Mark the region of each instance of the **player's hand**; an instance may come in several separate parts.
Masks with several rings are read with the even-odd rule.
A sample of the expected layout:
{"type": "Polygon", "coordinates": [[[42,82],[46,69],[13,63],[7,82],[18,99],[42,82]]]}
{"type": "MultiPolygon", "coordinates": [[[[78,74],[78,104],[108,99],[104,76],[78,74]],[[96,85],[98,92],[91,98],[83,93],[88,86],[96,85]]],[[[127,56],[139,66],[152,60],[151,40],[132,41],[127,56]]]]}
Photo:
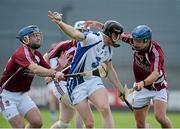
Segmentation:
{"type": "Polygon", "coordinates": [[[51,20],[52,21],[56,23],[57,24],[62,21],[62,14],[61,13],[48,11],[48,16],[51,20]]]}
{"type": "Polygon", "coordinates": [[[55,81],[59,82],[60,81],[65,79],[64,74],[61,72],[56,72],[55,77],[54,76],[55,81]]]}
{"type": "Polygon", "coordinates": [[[119,98],[120,96],[121,101],[125,102],[123,101],[125,101],[124,97],[125,99],[125,94],[124,93],[120,93],[119,98]]]}
{"type": "Polygon", "coordinates": [[[140,91],[144,86],[144,84],[142,80],[141,82],[135,83],[134,82],[133,87],[136,91],[140,91]]]}
{"type": "Polygon", "coordinates": [[[47,84],[51,82],[53,80],[52,77],[46,77],[44,78],[46,82],[46,84],[47,84]]]}
{"type": "Polygon", "coordinates": [[[127,96],[131,93],[131,89],[128,88],[126,84],[125,83],[124,90],[125,98],[127,98],[127,96]]]}
{"type": "Polygon", "coordinates": [[[120,96],[120,97],[122,101],[126,101],[125,100],[127,97],[132,91],[132,89],[129,89],[125,83],[125,85],[123,90],[123,94],[121,91],[120,96]]]}
{"type": "Polygon", "coordinates": [[[71,60],[73,56],[68,54],[66,53],[68,52],[62,52],[60,57],[58,58],[59,64],[59,65],[56,70],[60,71],[64,68],[68,66],[70,64],[70,60],[71,60]]]}

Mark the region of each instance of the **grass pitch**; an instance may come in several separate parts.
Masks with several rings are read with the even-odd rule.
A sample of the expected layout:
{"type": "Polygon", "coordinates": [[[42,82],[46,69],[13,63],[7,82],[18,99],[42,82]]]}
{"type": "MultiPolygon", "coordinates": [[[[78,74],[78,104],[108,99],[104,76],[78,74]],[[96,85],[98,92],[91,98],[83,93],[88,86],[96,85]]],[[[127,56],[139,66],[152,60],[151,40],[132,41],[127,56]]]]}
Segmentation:
{"type": "MultiPolygon", "coordinates": [[[[115,123],[115,127],[118,128],[133,128],[135,127],[135,123],[133,115],[131,112],[113,111],[113,116],[115,123]]],[[[180,128],[180,114],[179,112],[173,113],[168,112],[167,114],[168,116],[171,120],[174,128],[180,128]]],[[[41,111],[43,119],[43,128],[49,128],[51,126],[50,115],[49,110],[43,109],[41,109],[41,111]]],[[[160,128],[160,126],[156,121],[154,117],[153,112],[150,112],[148,116],[147,121],[153,129],[154,128],[160,128]]],[[[95,127],[97,128],[101,128],[102,127],[101,122],[101,118],[100,114],[96,111],[94,111],[95,127]]],[[[0,128],[10,128],[10,126],[6,120],[2,117],[2,114],[0,114],[0,128]]],[[[74,118],[70,125],[70,128],[75,128],[75,120],[74,118]]],[[[56,114],[58,120],[58,112],[56,114]]]]}

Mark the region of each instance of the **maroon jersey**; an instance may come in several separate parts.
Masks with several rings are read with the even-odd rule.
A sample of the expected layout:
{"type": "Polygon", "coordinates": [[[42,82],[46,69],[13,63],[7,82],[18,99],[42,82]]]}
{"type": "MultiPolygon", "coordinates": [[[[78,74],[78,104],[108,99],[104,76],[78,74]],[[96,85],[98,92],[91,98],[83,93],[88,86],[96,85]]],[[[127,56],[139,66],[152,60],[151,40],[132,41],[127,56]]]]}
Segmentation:
{"type": "MultiPolygon", "coordinates": [[[[47,53],[48,53],[49,57],[49,59],[57,57],[59,58],[62,52],[67,52],[67,54],[72,55],[73,58],[76,48],[76,44],[77,44],[76,40],[67,40],[65,41],[60,42],[52,48],[49,49],[47,53]]],[[[72,61],[72,57],[69,61],[70,64],[72,61]]],[[[68,71],[64,72],[67,73],[67,72],[68,71]]]]}
{"type": "MultiPolygon", "coordinates": [[[[148,49],[143,51],[136,51],[133,49],[134,54],[133,67],[134,74],[136,82],[139,82],[145,79],[154,71],[158,71],[160,75],[158,79],[157,79],[153,85],[146,86],[145,88],[152,90],[153,90],[153,88],[157,90],[160,90],[167,87],[167,83],[165,74],[164,69],[164,55],[163,51],[160,46],[156,41],[151,40],[150,45],[148,49]]],[[[127,43],[128,43],[133,46],[133,40],[131,34],[127,33],[123,33],[121,36],[121,40],[127,43]]]]}
{"type": "Polygon", "coordinates": [[[41,52],[35,51],[34,55],[31,51],[26,45],[22,45],[22,46],[18,48],[10,58],[7,63],[3,73],[2,77],[0,81],[0,87],[2,87],[2,88],[12,92],[25,92],[29,90],[30,90],[30,86],[34,77],[34,75],[28,68],[28,67],[31,63],[35,63],[42,66],[46,68],[50,68],[50,67],[45,61],[40,53],[41,52]]]}

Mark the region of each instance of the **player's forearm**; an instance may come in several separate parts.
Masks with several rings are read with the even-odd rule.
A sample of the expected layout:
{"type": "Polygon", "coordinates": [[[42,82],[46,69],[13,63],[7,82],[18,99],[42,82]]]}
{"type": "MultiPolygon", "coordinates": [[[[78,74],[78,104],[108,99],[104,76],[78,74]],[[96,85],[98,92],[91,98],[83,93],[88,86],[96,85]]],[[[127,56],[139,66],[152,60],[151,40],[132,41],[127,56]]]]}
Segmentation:
{"type": "Polygon", "coordinates": [[[53,77],[55,73],[55,71],[51,69],[47,69],[43,67],[36,64],[30,64],[28,68],[35,74],[42,77],[48,77],[46,76],[51,77],[53,77]]]}
{"type": "Polygon", "coordinates": [[[119,80],[117,75],[114,69],[110,69],[109,71],[108,69],[108,77],[110,81],[113,85],[114,86],[119,90],[121,90],[119,91],[123,93],[124,91],[124,90],[123,86],[119,80]]]}
{"type": "Polygon", "coordinates": [[[145,86],[151,85],[157,80],[159,76],[159,72],[157,71],[153,71],[145,80],[144,78],[145,86]]]}
{"type": "Polygon", "coordinates": [[[145,79],[141,81],[136,83],[136,85],[137,85],[142,88],[143,87],[145,87],[151,85],[157,80],[159,76],[159,72],[155,71],[153,72],[145,79]]]}
{"type": "Polygon", "coordinates": [[[48,16],[53,22],[57,24],[60,29],[66,34],[72,38],[78,40],[83,40],[84,38],[84,34],[79,31],[75,29],[71,26],[67,24],[62,21],[62,14],[58,13],[59,12],[54,12],[48,11],[48,16]]]}
{"type": "Polygon", "coordinates": [[[80,32],[75,29],[71,26],[61,21],[57,23],[58,27],[66,34],[73,39],[79,40],[83,40],[84,39],[84,35],[80,32]]]}
{"type": "Polygon", "coordinates": [[[120,37],[120,40],[124,42],[125,43],[132,45],[133,45],[133,41],[132,36],[130,33],[123,32],[120,37]]]}

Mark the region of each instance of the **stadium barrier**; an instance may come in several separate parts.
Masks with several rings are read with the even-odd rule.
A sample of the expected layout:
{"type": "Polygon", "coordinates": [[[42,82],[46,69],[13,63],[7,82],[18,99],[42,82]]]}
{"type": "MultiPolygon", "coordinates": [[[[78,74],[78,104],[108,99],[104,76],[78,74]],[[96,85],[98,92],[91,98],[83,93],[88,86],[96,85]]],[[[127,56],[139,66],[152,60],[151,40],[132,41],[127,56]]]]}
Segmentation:
{"type": "MultiPolygon", "coordinates": [[[[49,94],[48,89],[47,87],[35,87],[33,86],[30,91],[29,94],[30,96],[38,106],[43,107],[48,107],[49,98],[49,94]]],[[[180,111],[180,103],[176,103],[178,102],[175,100],[180,100],[180,91],[169,91],[168,106],[168,111],[180,111]]],[[[107,88],[108,90],[108,94],[109,102],[112,108],[118,108],[122,106],[123,107],[128,106],[118,98],[116,90],[113,88],[107,88]]],[[[132,95],[128,95],[130,96],[127,98],[130,103],[132,103],[132,95]]],[[[152,103],[151,104],[152,106],[152,103]]]]}

